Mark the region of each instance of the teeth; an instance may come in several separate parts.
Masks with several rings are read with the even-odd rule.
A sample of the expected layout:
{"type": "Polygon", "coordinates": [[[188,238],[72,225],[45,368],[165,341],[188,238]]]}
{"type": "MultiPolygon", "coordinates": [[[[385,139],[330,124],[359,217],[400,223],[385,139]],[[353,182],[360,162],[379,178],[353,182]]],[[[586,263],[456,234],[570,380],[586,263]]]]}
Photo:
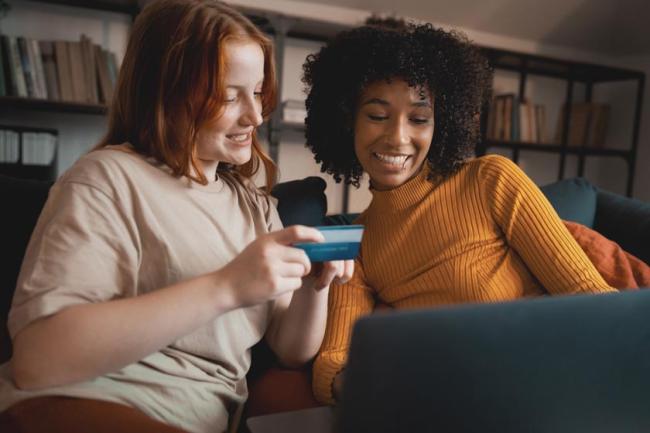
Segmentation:
{"type": "Polygon", "coordinates": [[[408,157],[408,155],[403,155],[397,156],[375,153],[373,154],[380,160],[386,162],[390,164],[401,165],[403,165],[408,157]]]}
{"type": "Polygon", "coordinates": [[[233,135],[229,135],[228,138],[236,142],[243,142],[247,140],[249,138],[250,134],[237,134],[233,135]]]}

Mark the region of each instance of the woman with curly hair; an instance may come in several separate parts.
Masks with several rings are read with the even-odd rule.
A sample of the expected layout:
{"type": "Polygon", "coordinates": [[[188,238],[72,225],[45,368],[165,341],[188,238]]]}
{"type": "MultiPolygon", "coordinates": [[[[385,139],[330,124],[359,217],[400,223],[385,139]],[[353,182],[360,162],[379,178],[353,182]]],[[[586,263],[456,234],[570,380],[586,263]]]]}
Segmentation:
{"type": "Polygon", "coordinates": [[[540,190],[512,161],[497,155],[472,158],[479,136],[479,120],[482,107],[490,92],[491,71],[485,59],[463,35],[427,26],[394,22],[390,25],[368,25],[341,33],[316,54],[309,57],[304,66],[304,80],[308,87],[306,130],[307,144],[324,170],[338,180],[357,186],[364,171],[369,175],[372,202],[356,221],[366,227],[352,281],[331,288],[325,339],[314,365],[313,389],[318,400],[333,404],[340,388],[353,323],[361,316],[371,313],[377,303],[400,309],[431,307],[468,302],[498,302],[548,294],[596,293],[613,291],[580,248],[540,190]]]}

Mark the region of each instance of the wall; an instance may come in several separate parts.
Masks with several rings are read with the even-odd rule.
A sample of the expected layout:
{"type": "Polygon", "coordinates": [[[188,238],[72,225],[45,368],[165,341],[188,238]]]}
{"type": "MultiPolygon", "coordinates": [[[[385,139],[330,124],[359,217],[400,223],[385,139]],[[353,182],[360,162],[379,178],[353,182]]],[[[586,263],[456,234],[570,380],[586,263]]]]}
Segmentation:
{"type": "MultiPolygon", "coordinates": [[[[76,40],[81,33],[86,33],[96,42],[122,56],[126,46],[130,17],[123,15],[26,1],[10,0],[12,9],[7,17],[0,21],[0,31],[12,35],[20,35],[41,39],[63,39],[76,40]]],[[[59,173],[70,166],[78,156],[87,150],[99,140],[105,128],[105,117],[101,116],[0,111],[0,123],[14,123],[57,128],[60,132],[59,173]]],[[[311,154],[304,146],[304,137],[299,133],[292,133],[283,138],[279,154],[280,180],[289,180],[311,175],[321,175],[328,183],[327,189],[330,213],[340,212],[342,205],[342,188],[327,175],[321,173],[311,154]]],[[[233,4],[283,12],[290,11],[292,15],[352,25],[358,25],[369,15],[368,11],[281,0],[267,0],[263,2],[250,0],[232,0],[233,4]]],[[[482,45],[572,59],[616,65],[621,61],[587,52],[461,28],[475,42],[482,45]]],[[[307,54],[318,50],[320,44],[301,40],[289,39],[287,45],[287,55],[284,60],[284,70],[282,99],[304,99],[303,85],[300,80],[301,66],[307,54]]],[[[564,86],[556,80],[538,78],[529,80],[527,92],[534,101],[547,104],[548,134],[553,135],[560,101],[564,98],[564,86]]],[[[617,192],[623,192],[625,167],[622,162],[606,158],[595,158],[587,164],[586,175],[597,184],[617,192]]],[[[631,118],[626,112],[629,90],[612,89],[596,91],[594,99],[610,100],[624,108],[611,111],[616,114],[611,120],[608,141],[623,146],[630,140],[616,136],[631,128],[624,125],[631,118]]],[[[530,152],[522,154],[522,166],[539,185],[556,179],[557,156],[530,152]]],[[[650,164],[650,151],[644,143],[650,135],[650,117],[646,109],[641,137],[635,196],[650,202],[648,171],[639,169],[650,164]]],[[[350,211],[361,211],[370,200],[366,182],[359,190],[351,189],[350,211]]],[[[516,81],[512,75],[498,73],[494,87],[499,91],[516,91],[516,81]]],[[[639,65],[650,71],[650,59],[625,59],[628,66],[639,65]]],[[[575,175],[575,162],[569,159],[566,176],[575,175]]],[[[445,23],[434,23],[443,27],[445,23]]]]}

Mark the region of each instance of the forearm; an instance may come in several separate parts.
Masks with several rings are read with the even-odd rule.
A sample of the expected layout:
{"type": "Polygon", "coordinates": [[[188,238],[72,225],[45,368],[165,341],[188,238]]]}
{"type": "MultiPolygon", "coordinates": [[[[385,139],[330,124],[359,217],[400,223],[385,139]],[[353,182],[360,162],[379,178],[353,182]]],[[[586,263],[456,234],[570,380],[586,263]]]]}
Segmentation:
{"type": "Polygon", "coordinates": [[[281,314],[271,328],[268,340],[270,346],[284,365],[291,367],[298,367],[313,359],[321,345],[326,325],[327,315],[328,289],[317,291],[310,288],[304,288],[293,293],[290,305],[281,314]]]}
{"type": "Polygon", "coordinates": [[[12,363],[14,380],[19,388],[29,389],[55,386],[89,379],[116,370],[139,360],[198,328],[233,307],[233,301],[228,294],[228,290],[218,290],[216,274],[209,274],[175,284],[141,296],[95,304],[86,304],[70,307],[52,316],[41,319],[29,325],[15,337],[12,363]]]}

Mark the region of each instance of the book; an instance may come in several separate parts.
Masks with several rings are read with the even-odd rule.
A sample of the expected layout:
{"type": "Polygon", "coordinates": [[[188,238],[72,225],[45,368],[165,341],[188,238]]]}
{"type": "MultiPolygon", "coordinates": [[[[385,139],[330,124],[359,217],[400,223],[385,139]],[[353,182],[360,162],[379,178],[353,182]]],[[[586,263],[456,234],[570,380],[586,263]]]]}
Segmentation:
{"type": "Polygon", "coordinates": [[[39,46],[41,54],[43,70],[48,99],[53,100],[61,100],[58,81],[57,66],[55,61],[54,46],[54,42],[50,41],[40,41],[39,46]]]}
{"type": "Polygon", "coordinates": [[[99,45],[94,45],[95,53],[96,68],[99,84],[99,100],[106,105],[110,105],[113,94],[113,84],[110,77],[107,54],[99,45]]]}
{"type": "Polygon", "coordinates": [[[119,72],[119,68],[116,56],[113,52],[107,51],[108,64],[110,75],[111,81],[114,89],[116,85],[119,72]]]}
{"type": "Polygon", "coordinates": [[[504,95],[503,119],[504,117],[503,130],[503,141],[511,141],[512,137],[512,122],[513,102],[514,100],[513,95],[504,95]]]}
{"type": "Polygon", "coordinates": [[[71,79],[73,98],[74,102],[83,103],[88,103],[87,95],[88,95],[86,88],[87,87],[86,80],[86,76],[84,67],[81,42],[70,41],[66,42],[68,50],[68,56],[71,74],[71,79]]]}
{"type": "Polygon", "coordinates": [[[8,37],[9,44],[10,58],[12,73],[12,78],[15,83],[16,89],[14,96],[24,97],[28,97],[27,86],[25,80],[25,76],[23,69],[20,51],[19,50],[17,38],[12,36],[8,37]]]}
{"type": "Polygon", "coordinates": [[[43,59],[41,55],[41,47],[36,39],[27,39],[28,43],[31,44],[30,54],[33,53],[34,57],[34,67],[36,78],[36,86],[38,90],[39,97],[43,99],[47,99],[47,86],[45,83],[45,72],[43,68],[43,59]]]}
{"type": "Polygon", "coordinates": [[[74,101],[74,93],[72,85],[72,76],[68,52],[68,47],[66,41],[54,41],[54,47],[55,61],[57,72],[59,92],[60,100],[70,102],[74,101]]]}
{"type": "Polygon", "coordinates": [[[27,92],[27,97],[34,98],[38,97],[36,86],[36,80],[32,64],[32,60],[28,50],[28,43],[24,37],[17,37],[16,40],[21,63],[24,80],[27,92]]]}
{"type": "Polygon", "coordinates": [[[590,121],[587,133],[586,146],[596,148],[604,148],[608,122],[610,107],[608,104],[592,104],[590,121]]]}
{"type": "Polygon", "coordinates": [[[93,104],[99,104],[98,87],[98,81],[96,68],[95,51],[94,46],[90,38],[82,34],[80,40],[85,86],[85,102],[93,104]]]}
{"type": "MultiPolygon", "coordinates": [[[[584,146],[586,143],[587,133],[589,125],[592,108],[592,103],[572,103],[569,112],[569,129],[567,133],[567,145],[574,147],[584,146]]],[[[566,127],[565,122],[566,113],[567,109],[565,104],[560,111],[556,133],[555,141],[562,144],[562,138],[566,127]]]]}
{"type": "Polygon", "coordinates": [[[535,116],[536,130],[537,134],[536,141],[539,143],[547,143],[548,141],[546,134],[546,120],[545,105],[535,105],[535,116]]]}
{"type": "Polygon", "coordinates": [[[525,142],[532,142],[531,127],[531,122],[530,118],[528,114],[529,108],[529,104],[525,101],[520,103],[519,107],[520,129],[520,141],[525,142]]]}
{"type": "MultiPolygon", "coordinates": [[[[570,129],[567,134],[567,142],[569,146],[582,146],[598,148],[604,148],[607,128],[607,124],[610,110],[610,105],[588,102],[572,104],[570,112],[570,129]]],[[[561,143],[562,135],[564,127],[564,119],[566,111],[564,106],[560,113],[555,139],[556,143],[561,143]]]]}

